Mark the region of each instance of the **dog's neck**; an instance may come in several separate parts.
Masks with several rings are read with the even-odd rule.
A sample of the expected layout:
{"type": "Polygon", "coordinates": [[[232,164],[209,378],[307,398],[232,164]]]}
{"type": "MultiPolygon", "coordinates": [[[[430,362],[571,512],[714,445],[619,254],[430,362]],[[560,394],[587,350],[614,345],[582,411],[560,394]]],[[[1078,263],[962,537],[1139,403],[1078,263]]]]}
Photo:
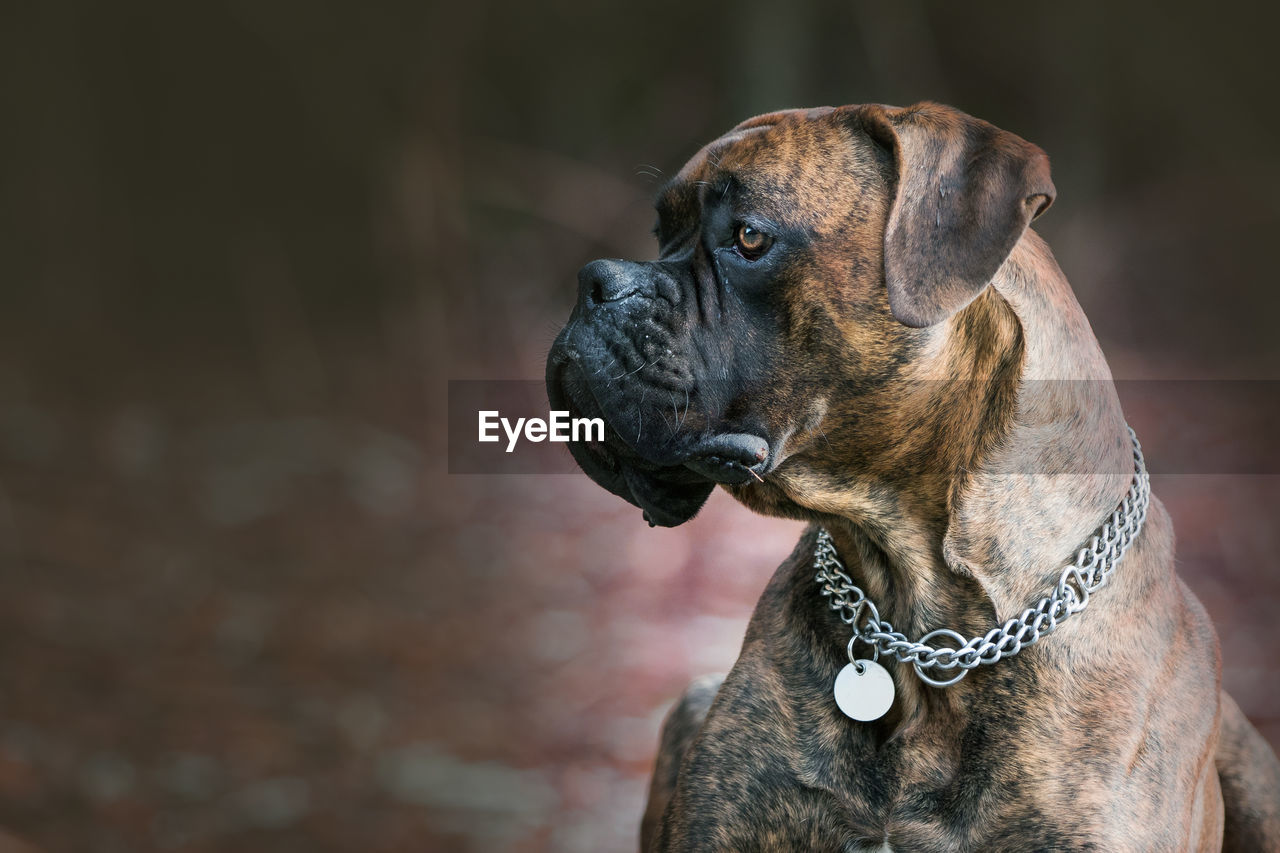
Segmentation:
{"type": "Polygon", "coordinates": [[[980,634],[1033,603],[1122,497],[1132,476],[1131,449],[1107,366],[1083,313],[1044,242],[1028,231],[984,295],[936,330],[910,381],[902,384],[892,405],[902,419],[897,424],[873,426],[910,451],[892,464],[870,476],[859,476],[824,494],[839,495],[839,504],[814,506],[884,617],[910,636],[940,627],[980,634]]]}
{"type": "Polygon", "coordinates": [[[1108,365],[1083,312],[1045,242],[1029,230],[994,282],[994,291],[1014,313],[1023,331],[1024,356],[1016,403],[997,443],[981,455],[954,491],[943,551],[949,568],[976,576],[995,604],[1001,620],[1036,600],[1093,532],[1113,512],[1133,478],[1132,447],[1108,365]]]}

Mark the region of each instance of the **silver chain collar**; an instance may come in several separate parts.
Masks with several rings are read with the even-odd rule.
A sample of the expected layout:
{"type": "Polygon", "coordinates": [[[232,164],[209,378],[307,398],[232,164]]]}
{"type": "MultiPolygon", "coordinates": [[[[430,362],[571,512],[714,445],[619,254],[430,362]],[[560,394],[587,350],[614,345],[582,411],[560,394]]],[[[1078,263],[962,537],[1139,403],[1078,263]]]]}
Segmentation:
{"type": "Polygon", "coordinates": [[[931,631],[914,643],[879,617],[878,609],[846,573],[828,531],[819,529],[814,563],[822,595],[830,598],[830,607],[854,630],[846,650],[851,664],[860,676],[871,661],[854,659],[853,648],[857,640],[872,646],[875,661],[882,652],[903,663],[912,663],[917,676],[927,684],[942,688],[957,683],[974,668],[1012,656],[1052,632],[1069,617],[1085,609],[1092,593],[1106,585],[1128,548],[1138,536],[1146,517],[1150,495],[1149,479],[1137,435],[1130,427],[1135,471],[1131,488],[1108,520],[1078,553],[1074,564],[1063,568],[1056,586],[1033,606],[984,635],[966,640],[959,632],[945,628],[931,631]],[[927,642],[941,634],[956,640],[958,647],[933,647],[927,642]],[[948,679],[932,678],[925,672],[932,669],[960,671],[948,679]]]}

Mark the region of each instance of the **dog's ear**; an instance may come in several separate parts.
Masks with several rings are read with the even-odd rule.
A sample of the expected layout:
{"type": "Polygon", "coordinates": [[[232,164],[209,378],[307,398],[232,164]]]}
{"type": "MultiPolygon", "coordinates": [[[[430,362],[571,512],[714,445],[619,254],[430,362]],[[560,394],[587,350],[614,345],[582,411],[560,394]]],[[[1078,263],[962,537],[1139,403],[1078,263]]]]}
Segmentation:
{"type": "Polygon", "coordinates": [[[934,325],[964,307],[980,293],[1006,259],[1030,222],[1050,205],[1055,195],[1047,157],[1039,148],[988,123],[943,105],[925,103],[904,109],[874,105],[860,109],[864,131],[893,155],[897,180],[884,238],[884,266],[890,306],[895,317],[909,327],[934,325]]]}

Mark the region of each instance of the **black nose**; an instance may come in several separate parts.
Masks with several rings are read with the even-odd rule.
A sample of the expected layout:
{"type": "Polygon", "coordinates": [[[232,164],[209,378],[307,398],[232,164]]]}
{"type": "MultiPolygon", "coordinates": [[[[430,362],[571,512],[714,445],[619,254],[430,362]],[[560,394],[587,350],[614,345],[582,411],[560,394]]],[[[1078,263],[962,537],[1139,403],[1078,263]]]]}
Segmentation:
{"type": "Polygon", "coordinates": [[[633,265],[623,261],[597,260],[583,267],[578,274],[580,302],[588,306],[592,306],[624,300],[638,293],[639,289],[633,265]]]}

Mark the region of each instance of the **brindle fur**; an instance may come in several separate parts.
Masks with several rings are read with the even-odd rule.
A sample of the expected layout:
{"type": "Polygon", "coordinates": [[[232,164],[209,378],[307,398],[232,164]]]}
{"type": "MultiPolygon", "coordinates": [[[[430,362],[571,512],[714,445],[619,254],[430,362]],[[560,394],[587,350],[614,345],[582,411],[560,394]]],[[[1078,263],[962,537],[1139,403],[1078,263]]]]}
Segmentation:
{"type": "Polygon", "coordinates": [[[750,120],[697,153],[659,197],[661,260],[584,269],[582,300],[548,361],[549,388],[571,408],[603,413],[611,428],[606,446],[573,448],[589,475],[668,525],[695,513],[715,480],[756,512],[814,522],[756,605],[738,661],[722,682],[697,682],[668,716],[642,829],[642,849],[650,851],[1280,851],[1280,762],[1219,686],[1218,644],[1204,609],[1173,571],[1174,530],[1162,505],[1153,498],[1145,528],[1107,588],[1048,639],[942,690],[922,685],[907,666],[888,663],[898,694],[885,718],[862,724],[842,716],[830,695],[849,631],[818,593],[811,561],[817,524],[829,529],[851,575],[895,627],[913,638],[941,626],[979,635],[1037,600],[1124,494],[1131,476],[1130,447],[1110,373],[1088,324],[1047,247],[1026,225],[1054,199],[1047,161],[1035,146],[950,108],[925,103],[906,110],[872,106],[777,113],[750,120]],[[767,265],[752,267],[722,254],[733,224],[756,215],[782,235],[767,265]],[[742,459],[708,458],[707,441],[723,434],[762,437],[738,440],[742,459]],[[685,392],[685,418],[668,403],[685,392]]]}

